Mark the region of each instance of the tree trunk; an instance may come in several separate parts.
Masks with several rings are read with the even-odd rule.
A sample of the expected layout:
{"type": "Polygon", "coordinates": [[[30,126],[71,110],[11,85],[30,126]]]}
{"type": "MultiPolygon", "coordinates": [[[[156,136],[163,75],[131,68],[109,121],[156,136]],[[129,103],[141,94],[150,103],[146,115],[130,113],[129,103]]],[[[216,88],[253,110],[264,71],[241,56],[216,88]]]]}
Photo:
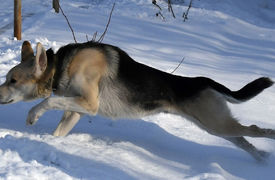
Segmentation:
{"type": "Polygon", "coordinates": [[[14,37],[18,38],[17,39],[17,40],[21,40],[21,0],[14,0],[14,37]]]}
{"type": "Polygon", "coordinates": [[[59,0],[53,0],[52,3],[53,8],[57,14],[58,12],[59,14],[59,0]]]}

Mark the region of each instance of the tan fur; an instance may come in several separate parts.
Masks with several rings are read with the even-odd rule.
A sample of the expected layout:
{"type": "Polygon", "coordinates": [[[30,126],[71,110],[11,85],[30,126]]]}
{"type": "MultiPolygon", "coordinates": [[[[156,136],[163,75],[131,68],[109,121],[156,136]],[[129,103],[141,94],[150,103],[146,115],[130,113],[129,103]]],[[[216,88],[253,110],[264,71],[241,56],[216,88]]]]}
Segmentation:
{"type": "Polygon", "coordinates": [[[81,97],[76,98],[76,103],[80,105],[92,114],[96,114],[98,110],[99,106],[98,95],[99,97],[99,81],[105,73],[107,69],[107,64],[104,55],[100,51],[96,50],[84,49],[76,54],[72,60],[68,68],[68,75],[71,80],[72,78],[72,84],[80,89],[79,90],[81,93],[81,97]]]}
{"type": "Polygon", "coordinates": [[[28,41],[24,41],[23,45],[22,43],[21,57],[21,61],[28,60],[26,59],[31,59],[34,55],[34,53],[30,43],[28,41]]]}
{"type": "Polygon", "coordinates": [[[232,116],[223,96],[215,91],[210,89],[204,91],[194,100],[187,102],[183,105],[183,109],[184,113],[190,116],[195,117],[195,121],[197,125],[206,130],[210,133],[215,135],[222,136],[236,136],[238,131],[241,127],[239,123],[232,116]]]}
{"type": "Polygon", "coordinates": [[[63,116],[61,120],[53,134],[55,136],[64,136],[69,133],[69,132],[75,125],[79,120],[81,118],[82,114],[76,112],[66,111],[65,111],[63,116]]]}

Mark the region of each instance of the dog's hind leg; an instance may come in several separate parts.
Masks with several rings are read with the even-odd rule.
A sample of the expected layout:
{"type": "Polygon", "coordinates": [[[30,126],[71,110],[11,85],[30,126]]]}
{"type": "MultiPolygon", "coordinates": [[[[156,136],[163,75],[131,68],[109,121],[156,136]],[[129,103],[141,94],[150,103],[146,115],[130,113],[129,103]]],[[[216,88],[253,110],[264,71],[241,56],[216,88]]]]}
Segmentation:
{"type": "Polygon", "coordinates": [[[243,136],[258,137],[263,137],[275,139],[275,130],[269,129],[259,128],[257,125],[245,126],[239,123],[237,119],[233,117],[223,97],[215,92],[210,90],[206,90],[200,94],[197,98],[191,101],[187,101],[182,107],[184,114],[188,115],[189,119],[194,122],[203,129],[207,131],[211,134],[221,137],[233,143],[237,146],[243,149],[251,154],[254,158],[258,160],[263,159],[262,156],[265,156],[265,153],[258,150],[252,145],[243,138],[243,136]]]}
{"type": "Polygon", "coordinates": [[[259,150],[250,143],[243,137],[227,137],[223,139],[225,139],[233,143],[233,144],[247,152],[258,161],[260,162],[265,160],[269,155],[270,154],[264,151],[259,150]]]}
{"type": "MultiPolygon", "coordinates": [[[[216,135],[222,137],[240,137],[244,136],[253,137],[262,137],[266,138],[275,139],[275,130],[271,129],[269,129],[261,128],[255,125],[247,126],[245,126],[241,124],[234,118],[230,116],[226,117],[225,116],[223,120],[219,119],[216,119],[216,123],[217,122],[219,121],[223,123],[209,124],[204,124],[204,129],[208,131],[211,134],[216,135]]],[[[212,118],[215,119],[213,116],[212,118]]]]}
{"type": "Polygon", "coordinates": [[[275,130],[270,129],[259,128],[257,125],[245,126],[239,123],[237,119],[233,117],[223,97],[219,94],[214,91],[206,90],[200,94],[197,98],[192,101],[186,102],[183,107],[183,112],[193,118],[198,125],[203,129],[214,135],[222,137],[240,137],[244,136],[257,137],[264,137],[268,138],[275,139],[275,130]]]}
{"type": "MultiPolygon", "coordinates": [[[[222,118],[216,120],[217,123],[219,120],[219,123],[211,124],[205,124],[206,129],[209,133],[222,137],[240,137],[244,136],[253,137],[262,137],[266,138],[275,139],[275,130],[271,129],[261,128],[256,125],[246,126],[241,124],[234,118],[229,115],[226,118],[226,116],[222,118]]],[[[215,119],[215,116],[211,118],[215,119]]]]}
{"type": "Polygon", "coordinates": [[[238,129],[237,130],[237,134],[242,136],[259,137],[263,137],[273,139],[275,139],[275,130],[273,129],[271,129],[261,128],[255,125],[247,126],[239,125],[238,129]]]}
{"type": "Polygon", "coordinates": [[[71,130],[80,119],[82,115],[81,113],[69,111],[65,111],[63,116],[56,129],[53,134],[55,136],[66,136],[71,130]]]}

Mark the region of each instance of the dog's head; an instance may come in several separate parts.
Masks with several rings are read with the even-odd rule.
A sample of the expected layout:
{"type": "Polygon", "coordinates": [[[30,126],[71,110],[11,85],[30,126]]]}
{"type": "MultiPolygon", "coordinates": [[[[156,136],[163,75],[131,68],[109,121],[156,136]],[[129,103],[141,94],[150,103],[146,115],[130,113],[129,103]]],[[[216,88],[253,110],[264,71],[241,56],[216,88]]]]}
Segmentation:
{"type": "Polygon", "coordinates": [[[21,55],[21,62],[10,70],[6,76],[6,80],[0,87],[0,104],[5,104],[14,103],[20,101],[32,100],[40,97],[38,94],[38,83],[47,67],[47,57],[46,52],[42,45],[38,42],[36,49],[36,57],[30,44],[27,40],[22,44],[21,55]]]}

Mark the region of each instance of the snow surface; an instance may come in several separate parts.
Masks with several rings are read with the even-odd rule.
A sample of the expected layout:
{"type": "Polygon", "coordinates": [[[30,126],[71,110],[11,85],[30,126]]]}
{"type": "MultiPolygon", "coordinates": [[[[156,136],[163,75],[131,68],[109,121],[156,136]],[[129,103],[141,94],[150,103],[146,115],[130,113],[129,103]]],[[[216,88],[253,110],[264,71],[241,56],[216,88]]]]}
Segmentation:
{"type": "MultiPolygon", "coordinates": [[[[25,120],[29,109],[40,101],[33,102],[22,102],[15,104],[0,106],[0,179],[22,180],[39,179],[186,179],[194,180],[203,179],[275,179],[275,142],[269,139],[259,138],[247,138],[260,149],[270,152],[271,156],[265,164],[259,164],[247,154],[230,143],[220,138],[210,135],[182,117],[168,114],[159,114],[138,120],[118,120],[114,121],[100,117],[84,117],[67,137],[55,137],[51,135],[63,113],[56,111],[47,112],[34,127],[26,127],[25,120]]],[[[261,76],[269,76],[275,81],[275,0],[269,0],[195,0],[187,22],[183,22],[181,16],[187,8],[189,0],[185,0],[185,5],[175,4],[173,7],[177,18],[173,19],[167,10],[165,2],[160,1],[166,21],[164,21],[154,15],[159,10],[151,4],[151,0],[117,0],[111,23],[104,41],[122,48],[138,61],[170,73],[185,56],[184,62],[174,74],[189,76],[206,76],[222,83],[234,90],[238,89],[247,83],[261,76]]],[[[53,47],[56,51],[62,45],[73,42],[73,38],[64,18],[61,14],[55,14],[51,7],[51,1],[35,0],[26,0],[22,2],[23,28],[22,41],[17,41],[12,38],[13,5],[11,1],[1,0],[0,13],[0,82],[5,81],[5,75],[11,67],[19,63],[20,57],[20,48],[23,40],[30,40],[34,48],[39,41],[47,48],[53,47]]],[[[109,0],[68,0],[60,2],[72,25],[79,42],[86,42],[86,33],[91,40],[94,31],[103,32],[113,1],[109,0]]],[[[275,88],[271,87],[249,102],[239,105],[230,105],[233,113],[243,124],[256,124],[262,127],[275,128],[275,88]]]]}

